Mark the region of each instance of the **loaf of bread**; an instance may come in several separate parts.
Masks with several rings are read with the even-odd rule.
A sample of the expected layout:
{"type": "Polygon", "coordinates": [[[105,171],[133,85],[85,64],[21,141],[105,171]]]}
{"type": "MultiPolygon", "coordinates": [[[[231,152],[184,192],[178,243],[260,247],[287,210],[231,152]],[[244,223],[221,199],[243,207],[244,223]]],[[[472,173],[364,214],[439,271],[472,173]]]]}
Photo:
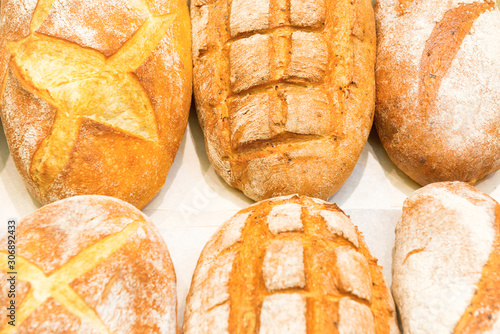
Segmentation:
{"type": "Polygon", "coordinates": [[[228,184],[241,190],[249,197],[255,200],[296,193],[326,199],[339,189],[351,173],[367,139],[372,124],[375,97],[374,86],[375,36],[374,16],[371,0],[340,1],[312,0],[271,1],[266,0],[191,0],[193,34],[194,90],[198,115],[204,133],[208,156],[215,169],[228,184]]]}
{"type": "Polygon", "coordinates": [[[421,185],[439,181],[462,181],[471,183],[500,168],[500,13],[494,0],[378,0],[376,10],[378,47],[376,72],[377,98],[375,124],[383,145],[392,161],[404,172],[421,185]]]}
{"type": "Polygon", "coordinates": [[[220,228],[204,248],[195,271],[187,302],[184,320],[184,334],[253,333],[307,333],[338,333],[342,334],[399,333],[395,320],[395,312],[392,297],[386,285],[381,268],[370,254],[360,233],[347,216],[336,205],[310,198],[293,195],[260,202],[240,211],[220,228]]]}
{"type": "Polygon", "coordinates": [[[22,220],[14,231],[16,257],[13,269],[8,262],[8,242],[6,237],[0,241],[0,318],[0,333],[34,334],[39,333],[77,333],[94,334],[112,333],[117,334],[169,333],[176,334],[177,328],[176,277],[167,247],[155,226],[139,211],[128,203],[110,197],[100,196],[78,196],[45,206],[22,220]],[[15,280],[14,296],[9,294],[10,284],[5,284],[13,271],[17,273],[15,280]],[[14,318],[6,317],[12,313],[6,309],[15,300],[14,318]],[[13,321],[15,326],[7,323],[13,321]]]}
{"type": "Polygon", "coordinates": [[[393,291],[405,333],[417,334],[422,333],[500,333],[500,205],[492,198],[463,182],[444,182],[429,185],[417,191],[408,198],[404,204],[402,217],[397,226],[393,267],[393,291]]]}
{"type": "Polygon", "coordinates": [[[187,123],[191,97],[192,72],[189,12],[185,0],[115,0],[111,1],[91,0],[2,0],[0,32],[0,112],[12,156],[32,195],[44,204],[78,194],[96,194],[117,197],[141,208],[149,202],[163,185],[178,148],[187,123]]]}

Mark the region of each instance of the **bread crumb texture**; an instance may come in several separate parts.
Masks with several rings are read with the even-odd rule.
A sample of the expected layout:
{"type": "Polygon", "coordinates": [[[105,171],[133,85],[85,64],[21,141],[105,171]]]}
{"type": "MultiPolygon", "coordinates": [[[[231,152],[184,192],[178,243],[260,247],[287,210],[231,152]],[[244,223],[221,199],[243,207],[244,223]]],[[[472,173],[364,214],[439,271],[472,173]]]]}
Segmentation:
{"type": "Polygon", "coordinates": [[[391,294],[385,283],[381,267],[377,265],[377,260],[370,255],[362,236],[350,220],[335,204],[293,195],[260,202],[241,211],[220,227],[204,248],[197,265],[188,297],[184,320],[184,333],[350,333],[399,333],[396,323],[396,316],[391,294]]]}
{"type": "Polygon", "coordinates": [[[337,0],[333,1],[293,0],[192,0],[191,5],[193,33],[194,89],[199,120],[204,132],[208,155],[215,169],[227,182],[255,200],[296,193],[326,199],[338,190],[352,171],[365,143],[371,127],[374,109],[375,24],[371,0],[337,0]]]}
{"type": "Polygon", "coordinates": [[[500,325],[500,237],[500,206],[495,200],[466,183],[458,182],[443,182],[430,185],[418,190],[407,199],[403,208],[403,215],[397,226],[393,270],[393,284],[392,288],[405,333],[497,333],[500,325]]]}
{"type": "MultiPolygon", "coordinates": [[[[142,333],[176,333],[177,325],[176,280],[174,270],[167,247],[155,226],[136,208],[120,200],[102,196],[78,196],[47,205],[20,221],[16,233],[16,269],[17,273],[16,300],[16,327],[7,324],[6,312],[0,313],[0,333],[142,333]]],[[[0,240],[0,278],[4,283],[8,277],[7,248],[7,237],[0,240]]],[[[9,303],[6,285],[2,284],[0,296],[0,305],[5,306],[9,303]]]]}
{"type": "Polygon", "coordinates": [[[172,163],[186,125],[190,101],[191,81],[190,40],[189,18],[186,4],[180,0],[145,1],[141,0],[84,1],[80,0],[4,0],[2,6],[0,33],[1,116],[14,160],[33,195],[43,203],[79,194],[102,194],[120,198],[142,208],[163,185],[169,168],[172,163]]]}

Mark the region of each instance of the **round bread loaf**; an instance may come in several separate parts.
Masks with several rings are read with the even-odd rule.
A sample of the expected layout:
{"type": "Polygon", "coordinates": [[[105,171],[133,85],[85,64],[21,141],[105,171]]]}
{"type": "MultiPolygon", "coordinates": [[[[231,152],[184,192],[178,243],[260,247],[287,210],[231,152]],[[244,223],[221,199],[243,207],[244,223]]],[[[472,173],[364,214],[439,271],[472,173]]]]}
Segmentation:
{"type": "Polygon", "coordinates": [[[91,194],[108,195],[122,199],[140,208],[146,205],[162,187],[181,141],[187,122],[191,97],[192,73],[189,13],[185,0],[37,0],[2,0],[0,35],[0,113],[12,155],[18,169],[32,195],[44,204],[75,195],[91,194]]]}
{"type": "Polygon", "coordinates": [[[405,333],[500,333],[500,206],[495,200],[466,183],[458,182],[444,182],[429,185],[413,193],[405,202],[402,217],[397,226],[393,267],[393,284],[392,288],[405,333]]]}
{"type": "Polygon", "coordinates": [[[336,333],[342,334],[399,333],[395,320],[395,312],[392,297],[386,285],[381,268],[370,254],[361,235],[351,221],[336,205],[306,197],[294,196],[262,201],[239,212],[221,227],[204,248],[195,271],[187,302],[184,320],[184,334],[217,333],[336,333]]]}
{"type": "Polygon", "coordinates": [[[335,1],[311,0],[271,1],[267,0],[192,0],[191,5],[193,36],[194,89],[199,120],[204,132],[208,156],[215,169],[225,181],[255,200],[296,193],[326,199],[335,193],[350,175],[366,142],[373,120],[375,93],[374,89],[375,29],[373,10],[371,0],[335,1]]]}
{"type": "Polygon", "coordinates": [[[13,245],[4,238],[0,241],[0,307],[0,334],[70,333],[100,334],[107,333],[139,334],[148,333],[177,333],[176,277],[167,247],[155,226],[139,211],[129,204],[113,198],[101,196],[78,196],[48,205],[23,219],[12,234],[8,233],[7,237],[15,235],[16,256],[14,264],[8,262],[8,245],[13,245]],[[16,272],[14,296],[9,294],[10,284],[4,284],[12,271],[16,272]],[[14,319],[7,316],[12,314],[6,308],[15,299],[14,319]],[[15,326],[7,323],[13,321],[15,326]]]}
{"type": "Polygon", "coordinates": [[[378,0],[376,10],[378,42],[376,80],[377,86],[376,127],[383,145],[392,161],[404,172],[421,185],[439,181],[463,181],[472,183],[500,168],[500,12],[493,0],[378,0]]]}

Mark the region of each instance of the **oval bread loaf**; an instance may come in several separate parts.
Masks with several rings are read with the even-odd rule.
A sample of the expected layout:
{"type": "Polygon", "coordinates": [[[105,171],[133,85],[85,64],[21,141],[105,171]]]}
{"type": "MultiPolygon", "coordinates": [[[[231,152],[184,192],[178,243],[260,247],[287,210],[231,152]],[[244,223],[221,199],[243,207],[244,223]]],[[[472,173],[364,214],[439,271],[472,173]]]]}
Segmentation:
{"type": "Polygon", "coordinates": [[[188,9],[184,0],[117,0],[109,1],[87,0],[3,0],[2,5],[0,35],[0,95],[1,117],[13,158],[31,193],[43,204],[67,197],[82,194],[96,194],[113,196],[127,201],[139,208],[145,206],[162,187],[175,156],[187,123],[191,96],[192,71],[190,45],[190,26],[188,9]]]}
{"type": "Polygon", "coordinates": [[[184,320],[184,334],[217,333],[305,333],[338,333],[342,334],[399,333],[395,320],[394,306],[390,292],[386,285],[381,268],[370,254],[361,235],[351,221],[336,205],[306,197],[290,196],[261,202],[239,212],[221,227],[205,246],[195,271],[187,302],[184,320]]]}
{"type": "Polygon", "coordinates": [[[397,226],[393,267],[393,291],[405,333],[500,333],[500,206],[495,200],[466,183],[458,182],[444,182],[429,185],[413,193],[405,202],[402,217],[397,226]]]}
{"type": "Polygon", "coordinates": [[[500,168],[500,12],[493,0],[378,0],[376,8],[378,50],[376,76],[377,88],[376,127],[383,145],[392,161],[406,174],[422,185],[439,181],[463,181],[471,183],[500,168]]]}
{"type": "Polygon", "coordinates": [[[120,333],[176,333],[177,327],[176,277],[167,247],[155,226],[139,211],[129,204],[113,198],[101,196],[78,196],[48,205],[23,219],[15,231],[16,245],[15,271],[17,271],[15,293],[15,327],[8,324],[12,319],[7,317],[6,308],[12,298],[8,298],[6,279],[10,277],[7,259],[7,237],[0,240],[0,275],[1,283],[0,304],[3,310],[0,314],[0,333],[83,333],[87,334],[120,333]]]}
{"type": "Polygon", "coordinates": [[[373,7],[370,0],[294,0],[288,1],[266,0],[192,0],[191,5],[193,36],[194,89],[199,120],[204,132],[208,156],[215,169],[228,184],[241,190],[249,197],[255,200],[296,193],[326,199],[339,189],[351,173],[367,139],[372,124],[375,94],[374,89],[375,35],[373,7]]]}

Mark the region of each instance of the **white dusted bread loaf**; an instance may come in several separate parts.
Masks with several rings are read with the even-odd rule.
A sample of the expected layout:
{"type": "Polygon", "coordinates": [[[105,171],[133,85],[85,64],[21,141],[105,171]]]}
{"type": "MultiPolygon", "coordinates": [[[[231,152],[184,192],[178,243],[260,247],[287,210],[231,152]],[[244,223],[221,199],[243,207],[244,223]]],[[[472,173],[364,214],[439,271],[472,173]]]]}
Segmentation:
{"type": "Polygon", "coordinates": [[[0,333],[35,334],[39,333],[122,334],[164,333],[175,334],[177,329],[176,277],[167,247],[155,226],[138,210],[129,204],[113,198],[101,196],[79,196],[50,204],[21,220],[15,233],[17,254],[14,270],[7,266],[7,237],[0,241],[0,322],[0,333]],[[8,288],[5,283],[10,271],[17,271],[15,328],[8,323],[6,308],[11,299],[6,292],[8,288]]]}
{"type": "Polygon", "coordinates": [[[500,333],[500,206],[495,200],[466,183],[458,182],[445,182],[432,184],[418,190],[407,199],[403,208],[403,215],[396,228],[396,238],[393,265],[393,283],[392,288],[405,333],[417,334],[422,333],[500,333]]]}
{"type": "Polygon", "coordinates": [[[326,199],[337,191],[350,175],[366,142],[372,124],[375,100],[374,79],[375,49],[375,26],[372,0],[293,0],[287,1],[253,0],[191,0],[193,35],[194,90],[198,115],[204,133],[208,157],[216,170],[228,184],[243,191],[248,197],[257,200],[296,193],[326,199]]]}
{"type": "Polygon", "coordinates": [[[378,0],[376,9],[377,29],[377,65],[376,69],[377,101],[375,120],[376,127],[383,145],[393,162],[410,177],[422,185],[443,181],[461,181],[473,183],[500,168],[500,12],[494,0],[378,0]]]}
{"type": "Polygon", "coordinates": [[[215,333],[307,333],[339,333],[343,334],[398,333],[393,302],[390,292],[386,285],[381,268],[370,254],[361,235],[351,221],[336,205],[306,197],[290,196],[263,201],[242,210],[220,228],[204,248],[195,271],[185,311],[184,334],[215,333]]]}

